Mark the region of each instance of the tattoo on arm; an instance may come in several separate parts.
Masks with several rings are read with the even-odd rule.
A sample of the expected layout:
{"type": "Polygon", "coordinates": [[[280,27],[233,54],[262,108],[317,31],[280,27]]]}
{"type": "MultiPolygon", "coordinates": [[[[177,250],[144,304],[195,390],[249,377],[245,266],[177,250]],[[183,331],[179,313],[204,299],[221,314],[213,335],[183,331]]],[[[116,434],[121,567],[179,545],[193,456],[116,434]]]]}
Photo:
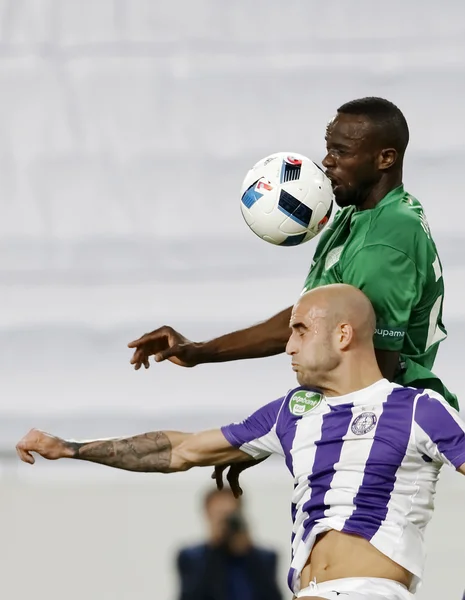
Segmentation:
{"type": "Polygon", "coordinates": [[[162,431],[158,431],[126,438],[107,440],[99,440],[87,442],[66,442],[67,446],[75,452],[73,458],[94,462],[121,469],[142,472],[152,472],[169,473],[179,469],[171,469],[172,449],[172,444],[167,434],[162,431]]]}

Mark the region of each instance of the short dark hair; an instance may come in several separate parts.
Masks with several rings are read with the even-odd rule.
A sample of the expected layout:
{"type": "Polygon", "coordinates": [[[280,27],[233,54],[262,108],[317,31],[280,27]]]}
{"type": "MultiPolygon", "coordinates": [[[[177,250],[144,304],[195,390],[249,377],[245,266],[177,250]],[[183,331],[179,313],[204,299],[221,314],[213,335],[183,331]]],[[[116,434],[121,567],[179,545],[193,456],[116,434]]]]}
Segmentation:
{"type": "Polygon", "coordinates": [[[385,99],[377,97],[365,97],[347,102],[338,108],[337,113],[367,116],[377,128],[382,138],[383,143],[391,144],[403,157],[409,141],[409,130],[407,122],[401,110],[393,103],[385,99]]]}
{"type": "MultiPolygon", "coordinates": [[[[233,494],[231,490],[227,488],[222,488],[224,489],[220,490],[213,488],[208,490],[204,496],[203,502],[204,506],[204,509],[208,511],[210,505],[213,500],[218,497],[224,496],[233,497],[233,494]]],[[[236,500],[239,508],[242,504],[241,497],[236,500]]]]}

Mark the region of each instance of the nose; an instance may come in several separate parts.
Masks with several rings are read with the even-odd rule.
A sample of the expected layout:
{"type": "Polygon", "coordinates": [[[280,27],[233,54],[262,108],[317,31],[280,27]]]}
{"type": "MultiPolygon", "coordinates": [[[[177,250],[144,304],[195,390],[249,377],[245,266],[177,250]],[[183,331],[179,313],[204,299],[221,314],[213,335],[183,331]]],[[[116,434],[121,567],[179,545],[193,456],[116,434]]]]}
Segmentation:
{"type": "Polygon", "coordinates": [[[286,353],[291,356],[293,356],[296,352],[295,345],[293,341],[293,339],[294,335],[292,333],[286,345],[286,353]]]}
{"type": "Polygon", "coordinates": [[[327,169],[335,166],[335,161],[333,155],[329,152],[328,151],[322,162],[322,165],[327,169]]]}

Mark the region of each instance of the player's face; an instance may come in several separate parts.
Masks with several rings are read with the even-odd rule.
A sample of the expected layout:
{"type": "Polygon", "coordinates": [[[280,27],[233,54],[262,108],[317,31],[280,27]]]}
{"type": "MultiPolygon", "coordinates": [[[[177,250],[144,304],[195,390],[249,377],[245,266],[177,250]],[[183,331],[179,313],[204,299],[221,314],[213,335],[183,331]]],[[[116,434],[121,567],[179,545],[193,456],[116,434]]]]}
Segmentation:
{"type": "Polygon", "coordinates": [[[295,372],[300,385],[319,387],[327,380],[326,374],[336,368],[340,362],[340,357],[334,345],[334,332],[328,320],[326,311],[315,306],[310,308],[297,304],[293,311],[290,324],[292,332],[285,351],[292,357],[292,367],[295,372]]]}
{"type": "Polygon", "coordinates": [[[379,181],[381,173],[377,167],[377,160],[379,153],[376,149],[376,135],[372,124],[367,118],[360,115],[337,114],[328,124],[326,132],[326,143],[327,153],[322,163],[326,170],[327,175],[331,181],[336,202],[341,207],[352,205],[358,206],[362,205],[373,185],[379,181]]]}

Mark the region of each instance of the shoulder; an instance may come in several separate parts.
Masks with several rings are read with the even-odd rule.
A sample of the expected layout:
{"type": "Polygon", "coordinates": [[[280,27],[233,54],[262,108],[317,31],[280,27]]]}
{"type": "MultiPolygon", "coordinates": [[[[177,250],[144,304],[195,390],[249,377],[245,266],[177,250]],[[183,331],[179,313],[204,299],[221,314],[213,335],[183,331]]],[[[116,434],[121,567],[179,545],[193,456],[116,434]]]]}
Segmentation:
{"type": "Polygon", "coordinates": [[[298,420],[305,416],[320,405],[323,399],[323,395],[319,390],[306,387],[300,386],[290,390],[284,398],[282,404],[282,409],[280,414],[280,418],[278,422],[278,426],[283,427],[289,426],[294,427],[293,421],[298,420]]]}
{"type": "Polygon", "coordinates": [[[430,228],[422,204],[406,191],[402,197],[381,207],[373,214],[365,241],[365,245],[383,244],[408,255],[416,255],[416,251],[421,245],[431,243],[432,238],[430,228]]]}
{"type": "Polygon", "coordinates": [[[196,545],[192,545],[181,548],[178,553],[178,561],[194,561],[203,558],[207,552],[208,548],[207,544],[198,544],[196,545]]]}
{"type": "Polygon", "coordinates": [[[419,414],[433,412],[437,414],[445,411],[458,416],[459,414],[455,407],[452,406],[442,395],[435,391],[430,389],[425,389],[421,390],[418,390],[419,393],[416,398],[416,412],[419,414]]]}

